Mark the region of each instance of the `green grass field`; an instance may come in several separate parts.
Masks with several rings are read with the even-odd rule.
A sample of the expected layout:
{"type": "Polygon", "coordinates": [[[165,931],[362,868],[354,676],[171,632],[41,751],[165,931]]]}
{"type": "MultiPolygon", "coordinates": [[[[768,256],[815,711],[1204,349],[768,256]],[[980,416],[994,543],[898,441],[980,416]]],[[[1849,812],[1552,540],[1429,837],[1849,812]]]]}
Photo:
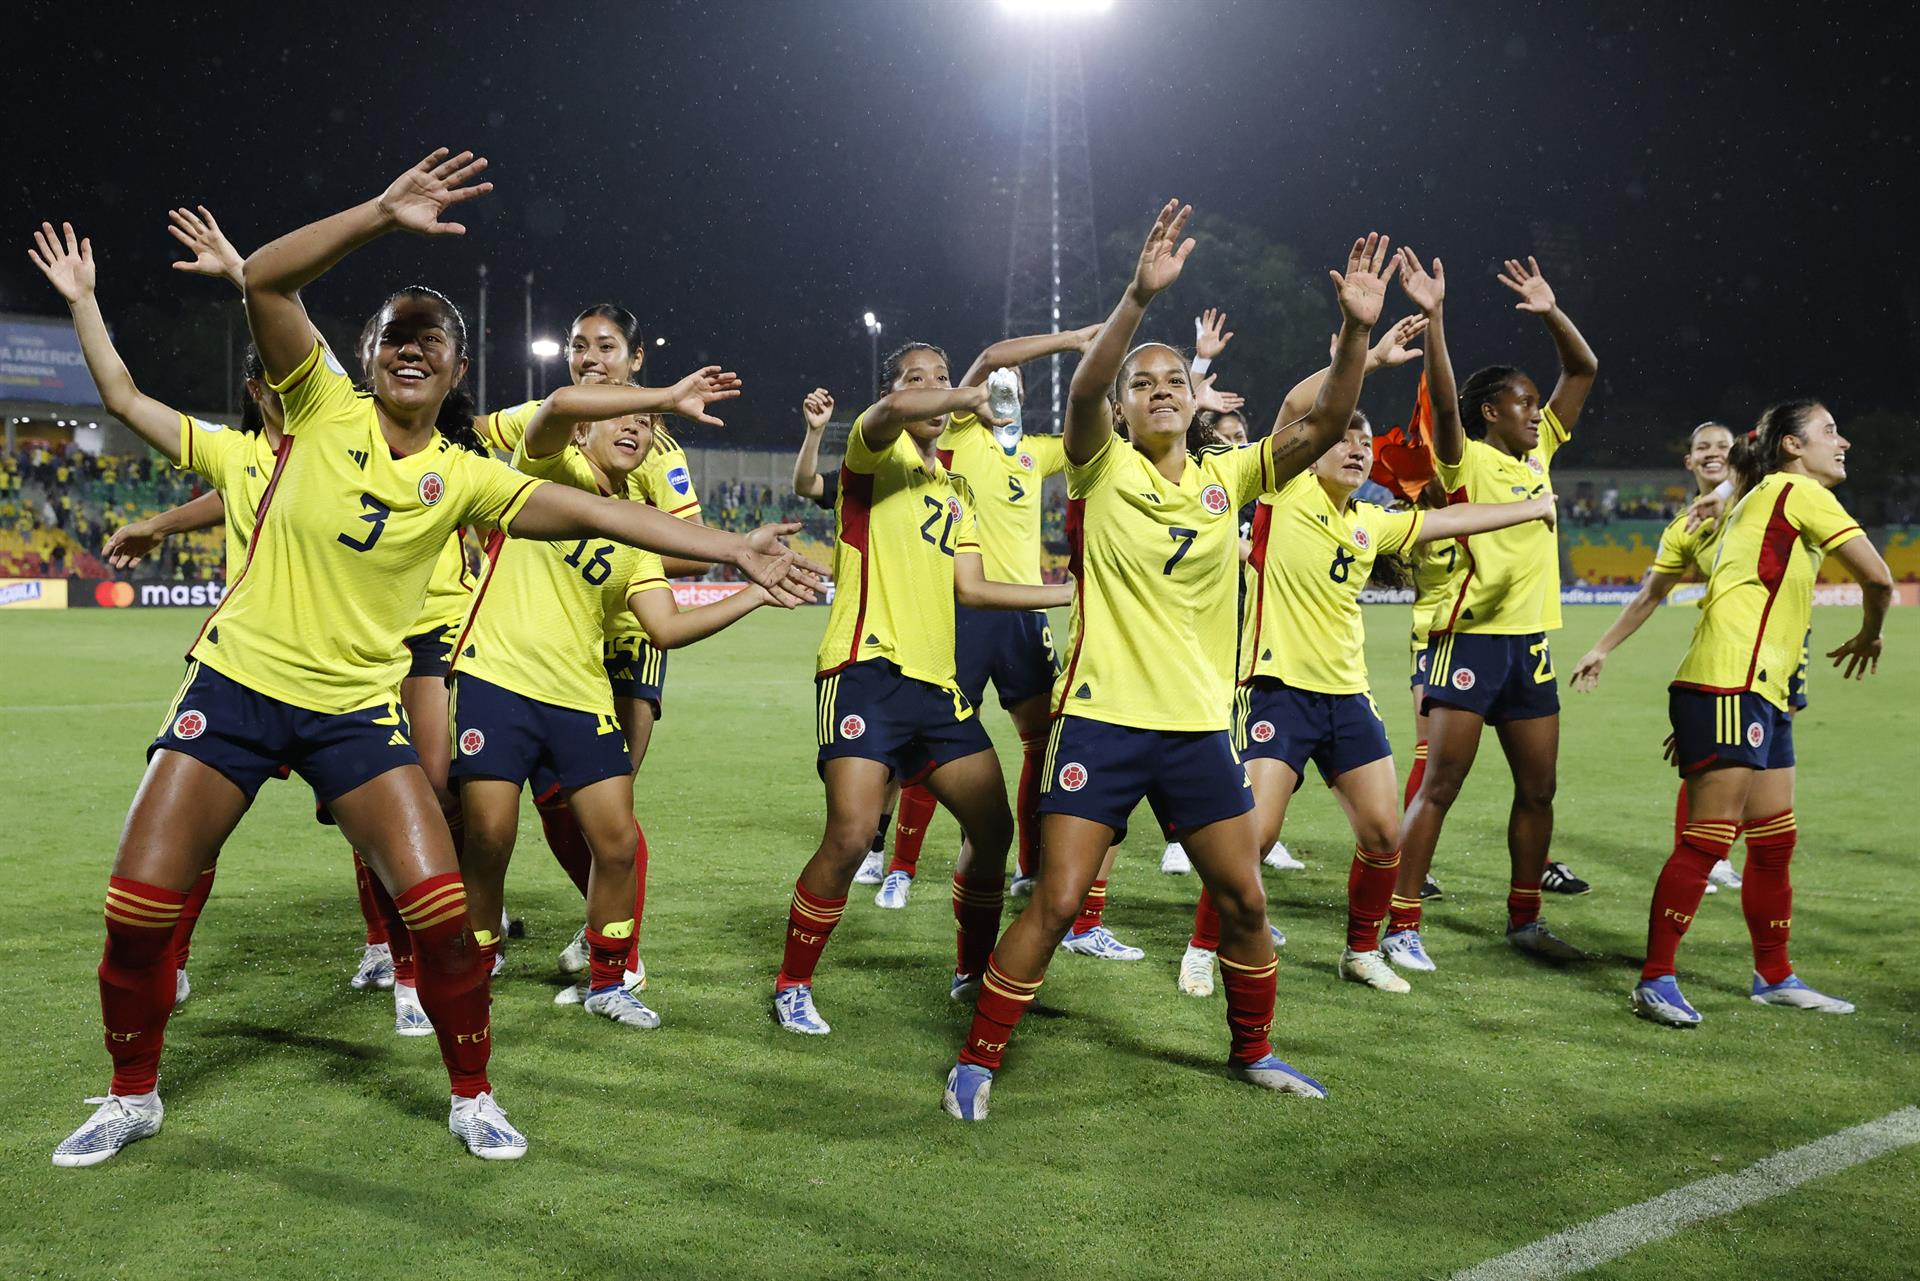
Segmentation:
{"type": "MultiPolygon", "coordinates": [[[[554,954],[576,927],[579,900],[547,854],[528,806],[508,903],[528,927],[495,991],[495,1086],[533,1150],[511,1167],[472,1161],[446,1132],[447,1090],[433,1042],[392,1037],[390,998],[348,990],[361,930],[346,850],[299,784],[270,785],[228,848],[194,948],[194,997],[169,1026],[165,1132],[93,1171],[55,1171],[47,1156],[107,1082],[95,986],[103,886],[121,821],[199,614],[183,611],[10,614],[0,620],[8,688],[0,701],[7,907],[0,943],[8,1050],[0,1059],[0,1275],[94,1277],[998,1277],[1065,1276],[1082,1264],[1116,1277],[1438,1277],[1615,1209],[1916,1102],[1913,801],[1905,752],[1920,691],[1920,613],[1895,610],[1882,676],[1854,686],[1818,670],[1801,720],[1795,959],[1810,981],[1860,1004],[1850,1019],[1771,1009],[1745,1000],[1750,959],[1736,894],[1708,897],[1680,958],[1687,991],[1708,1021],[1691,1033],[1659,1029],[1627,1015],[1652,880],[1669,847],[1674,780],[1661,761],[1666,683],[1694,615],[1670,608],[1612,660],[1600,694],[1567,697],[1556,852],[1597,887],[1585,900],[1548,899],[1549,920],[1597,959],[1564,973],[1529,965],[1501,941],[1507,778],[1490,744],[1435,860],[1448,897],[1429,911],[1428,942],[1443,968],[1398,999],[1337,981],[1350,835],[1317,783],[1296,802],[1287,838],[1310,870],[1266,877],[1275,919],[1285,927],[1275,1045],[1330,1086],[1324,1104],[1277,1098],[1226,1079],[1223,1005],[1174,992],[1196,880],[1161,876],[1152,824],[1142,814],[1116,873],[1109,924],[1149,954],[1133,965],[1060,957],[998,1080],[989,1123],[963,1127],[937,1106],[966,1015],[949,1001],[951,820],[938,819],[913,904],[887,914],[856,888],[816,987],[831,1038],[782,1035],[765,1013],[792,878],[817,841],[823,801],[813,766],[811,660],[824,612],[764,615],[673,661],[668,710],[637,792],[654,859],[643,947],[664,1028],[638,1034],[554,1005],[554,954]]],[[[1593,1274],[1612,1277],[1913,1276],[1920,1227],[1920,1150],[1912,1147],[1635,1252],[1593,1274]]],[[[1411,744],[1401,609],[1371,611],[1377,695],[1405,764],[1411,744]]],[[[1565,671],[1614,611],[1574,608],[1556,654],[1565,671]]],[[[1818,610],[1816,635],[1830,644],[1854,625],[1854,611],[1818,610]]],[[[1003,748],[1014,740],[997,709],[987,725],[1003,748]]]]}

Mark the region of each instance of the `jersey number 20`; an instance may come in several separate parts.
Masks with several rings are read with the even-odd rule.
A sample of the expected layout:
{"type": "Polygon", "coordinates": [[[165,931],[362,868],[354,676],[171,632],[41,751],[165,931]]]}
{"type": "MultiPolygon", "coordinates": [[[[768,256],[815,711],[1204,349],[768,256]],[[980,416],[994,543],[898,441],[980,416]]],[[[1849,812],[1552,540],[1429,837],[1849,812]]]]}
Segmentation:
{"type": "Polygon", "coordinates": [[[930,495],[923,497],[923,501],[932,510],[919,529],[924,540],[950,557],[956,554],[950,543],[950,536],[954,522],[954,514],[947,504],[930,495]],[[945,522],[937,538],[932,531],[934,525],[944,517],[945,522]]]}

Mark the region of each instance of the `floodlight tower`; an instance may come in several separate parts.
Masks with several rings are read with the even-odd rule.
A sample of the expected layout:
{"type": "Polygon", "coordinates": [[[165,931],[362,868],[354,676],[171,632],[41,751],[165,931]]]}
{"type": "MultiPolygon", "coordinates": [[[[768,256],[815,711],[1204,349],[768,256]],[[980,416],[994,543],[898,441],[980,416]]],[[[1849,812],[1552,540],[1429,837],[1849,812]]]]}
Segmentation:
{"type": "MultiPolygon", "coordinates": [[[[1002,11],[1026,20],[1028,69],[1003,321],[1005,335],[1055,332],[1094,317],[1098,303],[1097,241],[1093,213],[1083,68],[1075,19],[1105,12],[1112,0],[999,0],[1002,11]]],[[[1058,433],[1061,429],[1067,385],[1060,356],[1049,359],[1043,423],[1027,413],[1028,427],[1058,433]]],[[[1042,398],[1028,395],[1029,407],[1042,398]]]]}

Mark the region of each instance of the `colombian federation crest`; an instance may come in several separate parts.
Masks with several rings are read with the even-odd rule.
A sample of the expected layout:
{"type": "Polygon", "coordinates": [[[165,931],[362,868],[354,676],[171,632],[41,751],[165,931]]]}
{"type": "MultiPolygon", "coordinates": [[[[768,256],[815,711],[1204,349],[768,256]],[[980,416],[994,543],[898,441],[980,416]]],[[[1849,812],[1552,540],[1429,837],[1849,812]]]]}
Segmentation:
{"type": "Polygon", "coordinates": [[[1370,537],[1367,531],[1361,527],[1356,527],[1353,531],[1354,539],[1357,546],[1363,549],[1367,548],[1370,544],[1370,537]]]}
{"type": "Polygon", "coordinates": [[[1075,792],[1084,789],[1090,777],[1085,766],[1077,762],[1069,762],[1061,767],[1058,777],[1060,787],[1066,791],[1075,792]]]}
{"type": "Polygon", "coordinates": [[[1202,491],[1201,498],[1203,504],[1210,513],[1217,515],[1225,513],[1230,505],[1230,500],[1225,488],[1217,484],[1210,484],[1202,491]]]}
{"type": "Polygon", "coordinates": [[[1757,749],[1761,746],[1765,738],[1765,731],[1763,725],[1757,721],[1749,724],[1746,736],[1750,747],[1757,749]]]}
{"type": "Polygon", "coordinates": [[[444,495],[444,481],[438,472],[428,472],[419,480],[418,495],[423,504],[429,507],[436,505],[444,495]]]}
{"type": "Polygon", "coordinates": [[[201,736],[207,728],[207,719],[201,711],[189,709],[178,714],[171,726],[171,732],[174,737],[181,740],[193,740],[201,736]]]}
{"type": "Polygon", "coordinates": [[[1272,722],[1267,720],[1261,720],[1253,725],[1249,732],[1250,736],[1255,742],[1264,743],[1270,742],[1275,736],[1275,728],[1272,722]]]}
{"type": "Polygon", "coordinates": [[[857,739],[863,736],[866,729],[866,725],[862,717],[850,713],[840,721],[839,728],[840,737],[844,739],[857,739]]]}
{"type": "Polygon", "coordinates": [[[1457,669],[1452,675],[1451,682],[1456,689],[1463,691],[1471,690],[1477,681],[1472,669],[1457,669]]]}
{"type": "Polygon", "coordinates": [[[459,747],[462,754],[468,756],[473,756],[483,750],[486,741],[483,732],[478,729],[471,728],[464,731],[459,738],[459,747]]]}
{"type": "Polygon", "coordinates": [[[1036,463],[1034,458],[1030,453],[1022,451],[1018,456],[1018,462],[1021,467],[1026,470],[1031,471],[1035,469],[1036,463]]]}

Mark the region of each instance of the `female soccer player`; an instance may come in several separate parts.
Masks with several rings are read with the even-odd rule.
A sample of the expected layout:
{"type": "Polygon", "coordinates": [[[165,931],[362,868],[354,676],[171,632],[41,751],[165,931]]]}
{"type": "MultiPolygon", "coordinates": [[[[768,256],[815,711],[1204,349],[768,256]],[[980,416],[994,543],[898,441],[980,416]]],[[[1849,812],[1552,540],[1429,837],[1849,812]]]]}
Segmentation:
{"type": "Polygon", "coordinates": [[[812,1001],[813,975],[878,821],[890,776],[906,786],[923,781],[969,836],[952,881],[958,957],[951,991],[960,999],[975,988],[998,926],[1012,825],[999,763],[972,704],[956,686],[954,606],[1033,611],[1067,603],[1068,588],[994,582],[985,575],[966,488],[949,477],[935,446],[951,414],[971,412],[994,425],[984,385],[952,387],[944,352],[916,342],[888,356],[883,373],[889,392],[855,419],[848,436],[836,511],[835,596],[818,654],[816,682],[818,759],[827,799],[826,832],[794,885],[783,959],[774,989],[773,1016],[787,1031],[820,1036],[831,1031],[812,1001]]]}
{"type": "MultiPolygon", "coordinates": [[[[1234,703],[1234,741],[1252,785],[1257,835],[1262,848],[1279,838],[1289,803],[1311,759],[1346,812],[1357,843],[1349,874],[1347,945],[1338,969],[1342,977],[1386,992],[1405,993],[1410,987],[1383,959],[1377,944],[1399,862],[1399,801],[1391,748],[1368,686],[1361,596],[1377,556],[1399,554],[1419,544],[1554,518],[1551,495],[1514,503],[1463,504],[1432,512],[1387,509],[1352,498],[1371,473],[1374,458],[1372,424],[1357,410],[1343,439],[1256,509],[1249,562],[1257,577],[1240,659],[1241,676],[1234,703]]],[[[1220,922],[1209,894],[1203,891],[1177,986],[1189,995],[1210,995],[1220,922]]],[[[1282,419],[1291,422],[1312,405],[1324,374],[1306,380],[1289,395],[1282,419]]]]}
{"type": "Polygon", "coordinates": [[[1368,341],[1391,273],[1385,239],[1374,234],[1354,244],[1345,277],[1330,271],[1344,319],[1332,369],[1311,412],[1300,423],[1281,424],[1255,448],[1192,447],[1193,389],[1185,359],[1164,344],[1127,349],[1149,302],[1177,279],[1195,242],[1180,237],[1192,210],[1173,201],[1161,211],[1142,249],[1131,284],[1075,371],[1065,431],[1075,584],[1072,641],[1055,691],[1042,811],[1044,856],[1035,893],[988,959],[972,1027],[946,1083],[943,1106],[962,1120],[985,1119],[993,1072],[1110,847],[1124,836],[1129,814],[1144,797],[1167,832],[1178,837],[1221,910],[1232,1073],[1254,1085],[1319,1098],[1321,1085],[1275,1057],[1269,1042],[1277,966],[1268,932],[1249,788],[1228,734],[1239,567],[1238,510],[1258,495],[1278,491],[1342,434],[1356,405],[1368,341]]]}
{"type": "MultiPolygon", "coordinates": [[[[1540,918],[1542,880],[1549,875],[1560,892],[1585,892],[1587,886],[1561,864],[1549,865],[1559,729],[1558,698],[1547,634],[1560,626],[1557,535],[1544,525],[1529,523],[1460,542],[1467,567],[1432,630],[1424,707],[1430,719],[1429,750],[1423,782],[1404,818],[1401,867],[1383,951],[1398,968],[1433,970],[1419,930],[1421,892],[1445,818],[1472,765],[1484,726],[1493,724],[1513,776],[1514,790],[1508,833],[1511,872],[1506,939],[1522,952],[1556,962],[1581,959],[1583,953],[1553,935],[1540,918]]],[[[1519,296],[1516,309],[1541,316],[1558,349],[1562,374],[1545,405],[1531,379],[1511,366],[1488,367],[1470,376],[1456,400],[1441,311],[1446,285],[1437,259],[1431,275],[1403,248],[1404,286],[1429,319],[1427,367],[1433,407],[1436,475],[1450,502],[1510,502],[1549,494],[1551,457],[1569,437],[1597,374],[1597,361],[1534,263],[1507,262],[1500,282],[1519,296]],[[1468,439],[1466,425],[1486,438],[1468,439]]]]}
{"type": "Polygon", "coordinates": [[[1863,615],[1859,632],[1828,654],[1849,680],[1876,672],[1893,579],[1883,559],[1829,490],[1846,479],[1848,445],[1829,410],[1817,400],[1795,400],[1769,406],[1748,438],[1735,443],[1731,460],[1741,495],[1724,523],[1704,605],[1690,644],[1670,687],[1671,755],[1686,785],[1689,818],[1655,886],[1649,917],[1648,957],[1630,1003],[1636,1015],[1671,1026],[1696,1026],[1702,1017],[1681,993],[1674,974],[1677,948],[1700,905],[1711,869],[1744,828],[1749,852],[1740,896],[1754,952],[1753,1001],[1845,1015],[1853,1004],[1815,991],[1796,976],[1787,952],[1793,905],[1789,866],[1798,835],[1793,812],[1796,761],[1787,689],[1810,617],[1817,554],[1836,557],[1862,587],[1863,615]]]}
{"type": "MultiPolygon", "coordinates": [[[[187,891],[249,807],[256,789],[284,763],[299,772],[392,894],[413,936],[423,1006],[434,1024],[453,1089],[449,1126],[475,1156],[516,1159],[527,1145],[490,1094],[487,977],[466,919],[466,901],[446,824],[410,741],[395,692],[406,666],[401,640],[420,612],[434,564],[456,527],[471,522],[548,540],[604,536],[679,554],[728,560],[790,600],[811,590],[811,571],[766,530],[748,538],[695,528],[645,508],[543,484],[458,445],[437,424],[467,369],[464,323],[449,301],[418,286],[385,301],[360,354],[369,391],[359,391],[315,334],[299,293],[352,251],[400,228],[434,236],[465,231],[440,215],[491,187],[474,181],[486,162],[436,149],[377,197],[278,239],[253,253],[245,268],[248,319],[270,383],[284,402],[288,441],[263,499],[246,567],[194,642],[188,674],[156,740],[121,838],[107,895],[105,953],[99,968],[105,1039],[116,1070],[106,1102],[53,1152],[57,1166],[95,1165],[161,1128],[157,1072],[174,985],[170,938],[187,891]]],[[[70,303],[77,328],[101,328],[90,243],[44,226],[33,257],[70,303]]],[[[136,414],[128,425],[171,460],[196,466],[208,436],[191,422],[136,414]]],[[[457,435],[471,427],[462,414],[445,424],[457,435]]]]}
{"type": "MultiPolygon", "coordinates": [[[[571,545],[511,540],[496,534],[488,544],[489,568],[456,644],[453,739],[459,750],[453,769],[468,830],[461,856],[477,938],[489,949],[518,825],[521,787],[531,781],[539,802],[568,806],[591,851],[584,934],[590,967],[583,1003],[586,1011],[638,1029],[658,1027],[660,1018],[629,991],[622,977],[636,948],[645,892],[629,748],[621,737],[602,658],[602,631],[608,619],[632,607],[663,649],[691,643],[727,626],[772,598],[757,585],[700,609],[678,612],[658,556],[589,538],[571,545]]],[[[663,390],[608,383],[562,387],[539,405],[512,457],[517,471],[590,492],[622,497],[651,449],[651,414],[665,410],[717,425],[705,411],[712,402],[738,395],[738,378],[710,366],[663,390]]]]}

